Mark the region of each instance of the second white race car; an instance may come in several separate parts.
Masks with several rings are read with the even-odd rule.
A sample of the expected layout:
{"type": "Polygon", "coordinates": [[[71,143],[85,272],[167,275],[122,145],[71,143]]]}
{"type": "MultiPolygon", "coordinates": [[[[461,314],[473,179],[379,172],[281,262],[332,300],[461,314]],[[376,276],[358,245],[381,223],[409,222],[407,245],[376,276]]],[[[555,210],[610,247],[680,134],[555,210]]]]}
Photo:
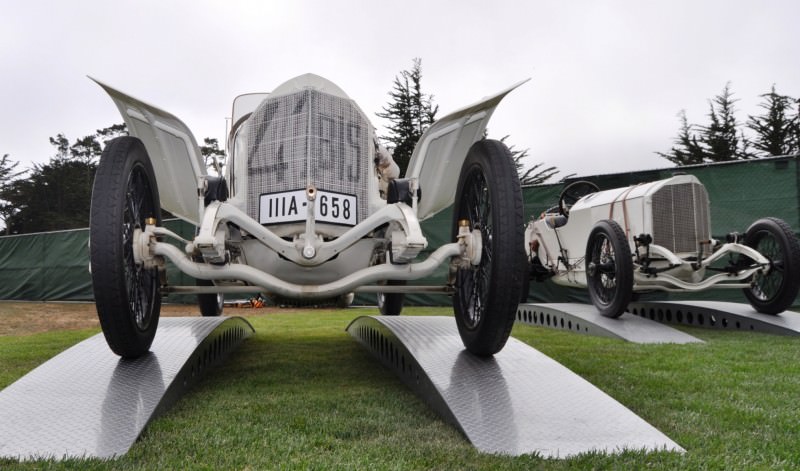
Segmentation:
{"type": "Polygon", "coordinates": [[[743,234],[729,233],[723,243],[711,237],[709,198],[705,186],[693,175],[678,175],[671,178],[628,187],[601,191],[593,183],[581,181],[570,184],[562,191],[558,204],[530,222],[524,233],[531,280],[539,281],[550,279],[561,285],[588,289],[591,301],[602,315],[612,317],[620,316],[637,293],[656,291],[695,292],[713,288],[741,289],[749,302],[759,313],[777,314],[789,308],[797,297],[800,280],[800,244],[790,226],[782,220],[770,217],[757,220],[743,234]]]}

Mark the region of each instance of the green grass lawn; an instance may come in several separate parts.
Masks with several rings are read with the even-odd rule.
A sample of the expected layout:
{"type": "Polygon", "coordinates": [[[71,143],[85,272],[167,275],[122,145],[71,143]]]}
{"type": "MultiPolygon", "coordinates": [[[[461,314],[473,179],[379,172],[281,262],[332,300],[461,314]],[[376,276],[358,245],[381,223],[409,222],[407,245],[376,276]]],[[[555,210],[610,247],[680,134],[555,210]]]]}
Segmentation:
{"type": "MultiPolygon", "coordinates": [[[[376,314],[377,310],[353,309],[330,311],[314,310],[249,318],[257,333],[163,416],[152,422],[126,456],[106,462],[96,460],[22,463],[0,459],[0,469],[273,469],[799,469],[800,459],[800,338],[741,332],[721,332],[688,328],[684,329],[708,343],[685,345],[641,345],[524,325],[516,326],[512,335],[564,364],[618,400],[685,448],[686,454],[628,452],[616,455],[589,454],[566,460],[546,460],[533,456],[512,457],[479,454],[455,429],[441,421],[428,407],[344,331],[347,324],[359,314],[376,314]]],[[[61,350],[97,332],[84,330],[0,338],[0,387],[4,387],[61,350]]],[[[452,311],[444,308],[410,308],[405,314],[446,315],[452,311]]]]}

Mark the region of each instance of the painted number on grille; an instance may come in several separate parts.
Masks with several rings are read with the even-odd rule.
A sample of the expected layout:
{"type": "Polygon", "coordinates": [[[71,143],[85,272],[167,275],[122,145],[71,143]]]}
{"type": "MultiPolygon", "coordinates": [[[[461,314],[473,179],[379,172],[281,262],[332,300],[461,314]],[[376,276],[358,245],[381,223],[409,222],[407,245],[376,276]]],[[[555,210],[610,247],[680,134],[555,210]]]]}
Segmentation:
{"type": "MultiPolygon", "coordinates": [[[[308,203],[304,189],[286,192],[260,195],[259,223],[264,224],[275,224],[297,222],[302,222],[306,220],[308,203]]],[[[324,191],[319,190],[317,194],[315,204],[315,221],[320,222],[354,226],[357,221],[357,200],[356,196],[324,191]]]]}

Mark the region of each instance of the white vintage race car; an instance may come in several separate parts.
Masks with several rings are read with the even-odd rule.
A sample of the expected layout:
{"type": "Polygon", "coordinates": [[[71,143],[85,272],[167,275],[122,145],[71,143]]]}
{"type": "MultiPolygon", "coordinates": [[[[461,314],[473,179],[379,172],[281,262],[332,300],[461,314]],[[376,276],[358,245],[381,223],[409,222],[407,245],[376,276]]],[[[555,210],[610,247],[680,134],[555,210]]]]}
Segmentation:
{"type": "Polygon", "coordinates": [[[656,291],[695,292],[713,288],[741,288],[749,302],[760,313],[778,314],[791,306],[797,295],[800,282],[800,244],[788,224],[778,218],[762,218],[753,223],[744,234],[728,233],[725,244],[711,238],[709,199],[705,188],[695,176],[678,175],[668,179],[600,192],[594,183],[581,181],[570,184],[562,192],[557,205],[528,224],[524,235],[531,280],[542,281],[549,278],[559,285],[588,288],[591,301],[603,316],[617,317],[623,313],[636,293],[656,291]]]}
{"type": "Polygon", "coordinates": [[[162,293],[197,293],[203,316],[221,314],[220,293],[260,293],[281,300],[351,300],[354,292],[378,292],[382,314],[398,315],[403,305],[403,293],[421,291],[451,294],[458,328],[467,350],[479,355],[492,355],[503,347],[511,329],[524,278],[522,199],[518,177],[508,149],[501,142],[481,139],[490,116],[503,97],[518,84],[434,122],[418,142],[404,178],[399,178],[397,166],[377,142],[368,117],[340,88],[324,78],[309,73],[287,81],[268,94],[245,94],[234,101],[228,148],[230,154],[224,177],[208,176],[195,138],[185,125],[174,116],[99,82],[116,104],[131,134],[108,143],[99,162],[92,197],[90,233],[91,272],[99,320],[110,348],[122,357],[135,357],[147,352],[156,333],[162,293]],[[419,222],[454,204],[451,240],[423,258],[428,242],[419,222]],[[197,226],[196,237],[187,241],[161,226],[161,208],[197,226]],[[172,286],[166,278],[165,261],[198,280],[197,286],[172,286]],[[449,277],[438,286],[415,286],[409,283],[429,275],[442,264],[449,264],[449,277]]]}

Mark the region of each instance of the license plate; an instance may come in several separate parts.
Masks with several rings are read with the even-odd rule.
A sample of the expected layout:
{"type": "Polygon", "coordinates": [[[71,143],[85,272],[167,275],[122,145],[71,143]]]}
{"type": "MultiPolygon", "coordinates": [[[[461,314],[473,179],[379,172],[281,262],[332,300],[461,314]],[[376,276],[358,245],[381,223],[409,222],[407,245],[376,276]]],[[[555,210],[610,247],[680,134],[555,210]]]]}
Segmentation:
{"type": "MultiPolygon", "coordinates": [[[[266,194],[260,196],[259,220],[260,224],[277,224],[299,222],[305,222],[308,212],[308,203],[305,190],[294,190],[294,191],[266,194]]],[[[315,222],[328,223],[352,226],[357,223],[357,196],[318,190],[316,194],[315,207],[315,222]]]]}

